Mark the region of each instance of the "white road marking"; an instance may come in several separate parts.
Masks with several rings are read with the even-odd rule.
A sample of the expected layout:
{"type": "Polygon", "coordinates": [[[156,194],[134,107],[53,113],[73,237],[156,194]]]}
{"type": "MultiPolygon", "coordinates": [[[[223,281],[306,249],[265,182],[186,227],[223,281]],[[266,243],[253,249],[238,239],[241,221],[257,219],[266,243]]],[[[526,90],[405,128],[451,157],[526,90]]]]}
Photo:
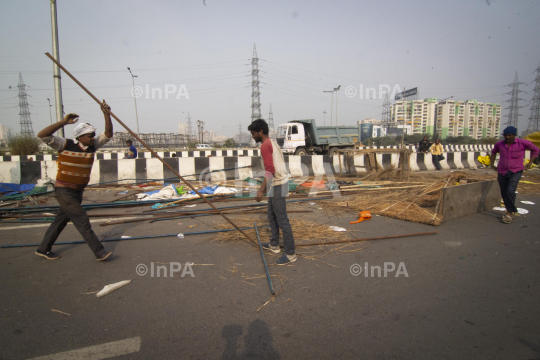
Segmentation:
{"type": "Polygon", "coordinates": [[[141,340],[140,336],[128,339],[84,348],[75,350],[58,353],[31,359],[29,360],[69,360],[78,359],[93,360],[110,358],[126,354],[137,352],[140,350],[141,340]]]}
{"type": "MultiPolygon", "coordinates": [[[[42,224],[36,224],[28,225],[14,226],[0,227],[0,230],[12,230],[28,228],[43,227],[49,227],[51,223],[44,223],[42,224]]],[[[96,223],[110,221],[118,221],[122,220],[135,219],[135,217],[122,217],[118,218],[109,218],[90,220],[90,223],[96,223]]],[[[141,215],[141,217],[149,216],[151,215],[141,215]]],[[[73,225],[70,221],[67,225],[73,225]]],[[[148,219],[152,219],[150,216],[148,219]]]]}

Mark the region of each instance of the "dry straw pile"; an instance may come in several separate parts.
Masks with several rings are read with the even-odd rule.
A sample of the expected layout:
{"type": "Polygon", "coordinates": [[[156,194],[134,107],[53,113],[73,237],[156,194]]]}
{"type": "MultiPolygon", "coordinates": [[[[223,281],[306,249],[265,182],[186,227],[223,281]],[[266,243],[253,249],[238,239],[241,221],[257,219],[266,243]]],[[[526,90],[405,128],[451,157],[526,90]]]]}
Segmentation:
{"type": "MultiPolygon", "coordinates": [[[[315,242],[320,242],[324,240],[345,240],[350,238],[347,232],[337,232],[331,229],[326,225],[298,219],[289,218],[296,243],[315,242]]],[[[262,242],[268,242],[271,235],[269,227],[261,228],[263,226],[268,226],[268,220],[261,221],[258,217],[243,217],[241,218],[235,218],[234,221],[240,228],[252,227],[255,220],[259,228],[259,232],[262,242]]],[[[235,230],[230,232],[219,233],[212,239],[219,241],[231,241],[238,240],[245,241],[244,236],[235,230]]],[[[222,229],[231,228],[230,224],[224,221],[220,221],[215,227],[222,229]]],[[[245,230],[251,238],[256,240],[256,234],[254,229],[252,230],[245,230]]]]}

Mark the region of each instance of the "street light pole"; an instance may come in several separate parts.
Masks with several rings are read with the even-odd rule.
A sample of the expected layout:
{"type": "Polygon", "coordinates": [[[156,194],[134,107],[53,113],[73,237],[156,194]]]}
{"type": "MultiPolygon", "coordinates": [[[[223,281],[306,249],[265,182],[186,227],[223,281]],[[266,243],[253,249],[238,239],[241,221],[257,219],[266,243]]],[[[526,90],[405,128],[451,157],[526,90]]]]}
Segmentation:
{"type": "Polygon", "coordinates": [[[340,89],[341,85],[337,86],[339,87],[334,88],[334,90],[336,93],[336,127],[337,125],[337,114],[338,110],[337,99],[337,93],[340,89]]]}
{"type": "Polygon", "coordinates": [[[135,96],[134,88],[135,90],[134,82],[134,78],[139,76],[133,75],[133,74],[130,69],[130,67],[127,67],[127,68],[130,73],[132,77],[132,95],[134,98],[135,108],[136,114],[137,132],[137,133],[140,138],[139,126],[138,119],[138,115],[136,101],[137,96],[135,96]]]}
{"type": "Polygon", "coordinates": [[[51,126],[52,124],[52,115],[51,110],[52,104],[51,106],[50,100],[48,97],[47,99],[49,103],[49,110],[50,116],[51,126]]]}
{"type": "MultiPolygon", "coordinates": [[[[59,65],[53,63],[53,69],[54,87],[55,95],[56,117],[56,121],[61,122],[64,116],[62,96],[61,78],[59,65]]],[[[52,37],[52,43],[53,47],[52,52],[55,60],[59,62],[60,60],[59,55],[58,30],[56,0],[50,0],[51,19],[52,37]]],[[[59,137],[64,137],[64,128],[62,126],[58,131],[59,137]]]]}
{"type": "Polygon", "coordinates": [[[326,93],[330,93],[332,94],[331,101],[331,122],[330,126],[332,126],[332,122],[333,108],[333,94],[335,90],[330,90],[332,91],[323,91],[326,93]]]}

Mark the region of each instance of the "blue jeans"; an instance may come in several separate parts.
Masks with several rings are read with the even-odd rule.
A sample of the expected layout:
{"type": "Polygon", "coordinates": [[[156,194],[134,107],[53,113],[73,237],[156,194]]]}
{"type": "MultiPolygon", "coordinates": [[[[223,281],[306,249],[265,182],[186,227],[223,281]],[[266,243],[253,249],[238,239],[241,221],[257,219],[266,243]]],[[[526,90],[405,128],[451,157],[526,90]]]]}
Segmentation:
{"type": "Polygon", "coordinates": [[[515,173],[508,171],[503,175],[498,174],[498,182],[500,187],[501,195],[504,201],[505,207],[508,212],[517,212],[517,209],[515,205],[517,187],[522,175],[523,171],[519,171],[515,173]]]}
{"type": "Polygon", "coordinates": [[[287,215],[286,206],[286,196],[288,193],[288,182],[282,185],[272,186],[268,196],[268,208],[267,217],[270,223],[271,233],[271,237],[270,244],[273,246],[279,246],[279,230],[281,229],[283,237],[285,255],[295,255],[295,248],[294,239],[291,226],[287,215]]]}
{"type": "Polygon", "coordinates": [[[440,157],[442,157],[442,155],[432,155],[432,158],[435,165],[437,169],[437,170],[441,170],[442,168],[442,166],[440,164],[440,157]]]}

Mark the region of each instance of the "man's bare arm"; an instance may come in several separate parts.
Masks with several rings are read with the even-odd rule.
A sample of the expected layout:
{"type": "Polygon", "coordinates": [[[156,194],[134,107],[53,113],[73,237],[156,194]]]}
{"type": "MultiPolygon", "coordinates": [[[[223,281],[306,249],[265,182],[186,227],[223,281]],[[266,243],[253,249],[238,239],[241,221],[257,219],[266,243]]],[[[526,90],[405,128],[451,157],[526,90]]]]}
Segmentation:
{"type": "Polygon", "coordinates": [[[258,202],[260,202],[262,199],[266,190],[267,184],[267,180],[266,176],[265,176],[259,190],[258,189],[257,195],[255,199],[258,202]]]}
{"type": "Polygon", "coordinates": [[[53,135],[54,133],[55,132],[64,126],[70,124],[75,124],[78,120],[79,115],[72,113],[68,113],[64,118],[64,119],[59,122],[54,123],[48,126],[39,132],[37,136],[40,138],[42,138],[53,135]]]}
{"type": "Polygon", "coordinates": [[[101,106],[102,111],[104,115],[105,123],[105,134],[108,138],[112,138],[113,136],[113,127],[110,114],[109,112],[110,110],[110,106],[103,99],[103,102],[101,106]]]}

